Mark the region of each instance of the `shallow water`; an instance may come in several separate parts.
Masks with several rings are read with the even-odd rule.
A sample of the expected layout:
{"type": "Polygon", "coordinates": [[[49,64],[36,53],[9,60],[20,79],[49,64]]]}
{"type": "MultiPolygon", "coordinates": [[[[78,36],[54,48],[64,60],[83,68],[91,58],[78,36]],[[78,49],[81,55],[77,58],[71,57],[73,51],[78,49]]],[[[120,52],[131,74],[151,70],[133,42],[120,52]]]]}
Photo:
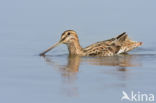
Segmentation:
{"type": "Polygon", "coordinates": [[[126,91],[129,95],[131,91],[145,93],[153,93],[156,97],[156,69],[155,65],[156,61],[156,45],[155,37],[156,33],[155,29],[156,25],[155,2],[154,0],[148,1],[137,0],[125,1],[121,0],[115,1],[111,0],[107,1],[100,0],[96,1],[85,1],[81,0],[77,1],[63,1],[55,0],[51,1],[47,0],[44,1],[32,0],[23,1],[17,0],[12,1],[10,0],[0,1],[0,14],[1,12],[0,21],[0,63],[1,61],[0,70],[0,103],[63,103],[92,103],[99,102],[118,103],[127,102],[126,100],[121,102],[122,91],[126,91]],[[68,56],[68,52],[66,47],[62,45],[49,52],[47,56],[43,57],[38,56],[38,54],[59,40],[62,32],[68,29],[72,29],[76,30],[79,36],[81,45],[84,47],[98,41],[108,39],[126,31],[132,39],[144,42],[144,44],[140,47],[132,51],[128,54],[111,57],[82,57],[76,56],[72,57],[68,56]]]}

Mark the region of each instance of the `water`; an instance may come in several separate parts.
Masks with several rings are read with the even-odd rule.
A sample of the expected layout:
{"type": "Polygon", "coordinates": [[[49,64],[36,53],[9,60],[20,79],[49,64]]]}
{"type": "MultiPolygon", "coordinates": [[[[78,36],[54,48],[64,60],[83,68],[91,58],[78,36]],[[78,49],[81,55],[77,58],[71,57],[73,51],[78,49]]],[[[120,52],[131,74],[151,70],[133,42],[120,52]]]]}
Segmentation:
{"type": "Polygon", "coordinates": [[[10,0],[0,1],[0,47],[0,103],[59,103],[81,103],[93,103],[97,102],[122,103],[121,99],[123,90],[130,94],[132,90],[136,92],[140,91],[142,93],[151,93],[156,95],[156,67],[155,69],[156,57],[155,34],[156,20],[155,9],[156,9],[154,0],[146,1],[139,0],[137,1],[133,0],[129,1],[120,0],[116,1],[111,0],[107,1],[100,0],[96,1],[83,0],[75,1],[70,0],[66,1],[54,0],[44,0],[46,1],[32,0],[23,1],[17,0],[12,1],[10,0]],[[73,29],[77,32],[80,39],[80,42],[83,47],[102,40],[108,39],[126,31],[132,39],[144,42],[142,47],[136,49],[127,55],[123,55],[112,57],[69,57],[66,46],[62,45],[49,52],[47,56],[43,57],[38,56],[38,54],[59,40],[62,32],[68,29],[73,29]]]}

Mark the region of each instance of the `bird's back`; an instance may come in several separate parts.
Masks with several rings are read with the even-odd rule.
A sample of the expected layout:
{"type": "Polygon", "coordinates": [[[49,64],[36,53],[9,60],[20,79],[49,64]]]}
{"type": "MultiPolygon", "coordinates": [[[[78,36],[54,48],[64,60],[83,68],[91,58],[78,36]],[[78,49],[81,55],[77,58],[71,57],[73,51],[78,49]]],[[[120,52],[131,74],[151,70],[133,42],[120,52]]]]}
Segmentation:
{"type": "Polygon", "coordinates": [[[122,53],[127,52],[137,47],[137,46],[141,46],[137,44],[139,43],[137,42],[135,42],[129,39],[127,34],[125,32],[121,34],[114,38],[107,40],[99,42],[98,42],[87,47],[83,49],[85,54],[88,56],[113,56],[113,55],[122,53]]]}

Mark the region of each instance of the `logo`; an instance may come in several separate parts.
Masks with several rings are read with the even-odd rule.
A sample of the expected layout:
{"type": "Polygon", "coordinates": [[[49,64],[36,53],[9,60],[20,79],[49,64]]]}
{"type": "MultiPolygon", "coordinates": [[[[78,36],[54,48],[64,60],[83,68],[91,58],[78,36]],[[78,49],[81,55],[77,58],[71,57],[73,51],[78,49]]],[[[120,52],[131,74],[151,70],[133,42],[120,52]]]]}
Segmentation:
{"type": "Polygon", "coordinates": [[[121,101],[127,100],[128,101],[132,101],[141,102],[145,101],[146,102],[153,102],[154,100],[154,94],[148,94],[139,92],[139,91],[135,93],[134,91],[130,91],[132,92],[128,95],[125,91],[122,91],[122,94],[121,101]]]}

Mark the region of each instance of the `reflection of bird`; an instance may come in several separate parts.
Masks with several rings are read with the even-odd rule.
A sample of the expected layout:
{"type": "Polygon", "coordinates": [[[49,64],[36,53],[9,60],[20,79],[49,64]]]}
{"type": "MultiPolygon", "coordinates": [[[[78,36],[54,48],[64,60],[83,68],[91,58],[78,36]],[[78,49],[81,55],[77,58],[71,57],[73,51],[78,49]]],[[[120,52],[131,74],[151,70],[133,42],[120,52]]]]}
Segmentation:
{"type": "Polygon", "coordinates": [[[86,57],[81,60],[83,60],[88,63],[94,65],[98,65],[113,66],[126,67],[130,67],[141,66],[140,62],[138,61],[139,59],[139,55],[122,54],[121,56],[121,54],[118,56],[113,56],[99,57],[91,57],[93,58],[89,57],[86,57]]]}
{"type": "MultiPolygon", "coordinates": [[[[52,66],[52,68],[58,70],[61,75],[61,77],[63,81],[63,85],[60,86],[63,86],[63,93],[67,94],[69,96],[77,96],[78,94],[78,88],[75,83],[76,83],[77,79],[79,78],[77,74],[79,74],[79,67],[84,64],[88,63],[89,65],[108,66],[116,67],[117,71],[121,71],[123,72],[129,70],[125,67],[139,66],[139,62],[141,61],[136,61],[138,56],[137,55],[131,56],[133,55],[123,55],[119,56],[101,57],[83,57],[75,55],[70,55],[66,58],[65,57],[67,56],[63,55],[62,56],[60,57],[65,59],[64,61],[68,61],[67,62],[64,66],[61,60],[58,62],[57,60],[61,58],[57,56],[50,56],[46,55],[48,56],[42,56],[45,61],[47,64],[52,66]],[[136,62],[133,62],[134,61],[136,62]]],[[[121,78],[125,79],[127,76],[127,74],[126,73],[122,73],[121,78]]],[[[113,73],[117,73],[115,72],[113,71],[113,73]]]]}
{"type": "Polygon", "coordinates": [[[48,56],[43,56],[43,58],[45,61],[47,63],[59,71],[61,75],[62,81],[63,79],[63,84],[61,85],[62,87],[63,94],[67,95],[68,96],[77,96],[78,94],[78,88],[75,83],[75,82],[77,78],[77,73],[79,70],[80,60],[80,56],[68,56],[67,60],[67,64],[65,65],[59,64],[58,62],[54,61],[53,62],[53,58],[48,56]]]}
{"type": "Polygon", "coordinates": [[[57,43],[46,50],[42,53],[39,55],[43,55],[55,47],[60,44],[66,44],[68,46],[69,54],[73,55],[88,56],[112,56],[118,54],[127,52],[141,45],[143,43],[141,42],[136,42],[129,39],[127,34],[125,32],[118,36],[114,38],[107,40],[99,42],[96,43],[89,46],[85,48],[83,48],[80,46],[78,37],[76,32],[72,30],[68,30],[64,32],[61,37],[61,40],[57,43]]]}
{"type": "Polygon", "coordinates": [[[121,100],[126,99],[130,101],[130,99],[125,91],[122,91],[123,96],[122,96],[121,100]]]}
{"type": "Polygon", "coordinates": [[[61,71],[63,76],[68,76],[75,75],[75,73],[79,71],[80,59],[82,58],[79,56],[70,56],[69,54],[67,61],[68,61],[66,65],[62,65],[58,64],[55,60],[54,62],[53,59],[51,57],[47,56],[43,56],[43,57],[47,64],[48,63],[50,65],[54,66],[55,68],[59,68],[59,71],[61,71]]]}

